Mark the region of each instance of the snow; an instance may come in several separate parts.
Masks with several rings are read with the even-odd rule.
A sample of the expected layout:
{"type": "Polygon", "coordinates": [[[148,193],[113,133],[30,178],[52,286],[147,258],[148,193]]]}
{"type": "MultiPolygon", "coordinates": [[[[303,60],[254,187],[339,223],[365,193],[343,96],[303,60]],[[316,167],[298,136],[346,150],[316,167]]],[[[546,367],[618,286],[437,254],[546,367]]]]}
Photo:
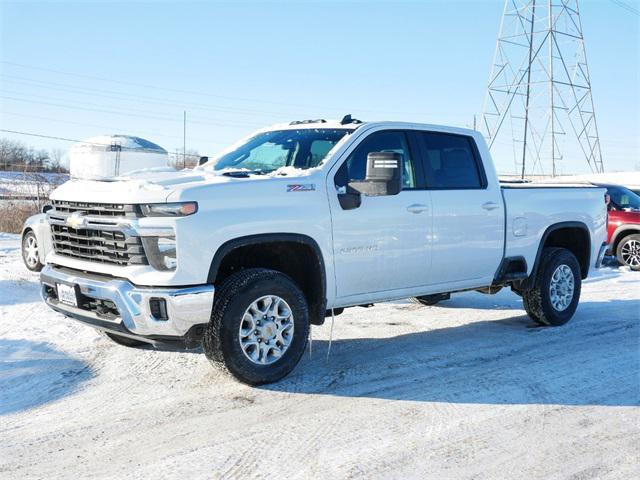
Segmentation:
{"type": "Polygon", "coordinates": [[[551,179],[547,179],[544,181],[561,182],[583,182],[607,184],[614,184],[623,185],[631,189],[640,189],[640,171],[629,171],[627,172],[611,172],[594,174],[572,175],[561,176],[551,179]]]}
{"type": "Polygon", "coordinates": [[[291,166],[283,166],[269,173],[269,176],[287,176],[294,177],[309,176],[319,171],[321,169],[317,167],[309,168],[299,168],[291,166]]]}
{"type": "Polygon", "coordinates": [[[638,477],[640,365],[640,274],[609,265],[583,283],[582,301],[573,321],[561,328],[534,328],[523,312],[519,298],[505,290],[492,297],[468,292],[432,308],[405,302],[386,303],[370,308],[352,308],[336,318],[331,356],[326,359],[330,323],[313,329],[313,347],[289,378],[264,388],[250,388],[213,369],[200,352],[186,353],[127,348],[116,345],[89,328],[48,310],[39,299],[37,277],[21,264],[18,236],[0,233],[0,478],[344,478],[625,479],[638,477]]]}
{"type": "Polygon", "coordinates": [[[59,185],[67,181],[70,177],[65,174],[34,172],[26,172],[0,171],[0,195],[5,195],[17,198],[34,197],[40,196],[45,197],[54,189],[59,185]]]}

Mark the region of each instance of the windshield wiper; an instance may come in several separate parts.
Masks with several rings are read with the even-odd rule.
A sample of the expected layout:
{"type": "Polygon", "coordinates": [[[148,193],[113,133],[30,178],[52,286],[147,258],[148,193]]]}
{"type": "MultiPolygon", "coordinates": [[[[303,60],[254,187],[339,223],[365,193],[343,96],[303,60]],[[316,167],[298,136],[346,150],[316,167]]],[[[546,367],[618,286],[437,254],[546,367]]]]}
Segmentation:
{"type": "Polygon", "coordinates": [[[239,169],[237,170],[228,170],[221,173],[221,175],[236,178],[247,178],[251,175],[264,175],[269,173],[274,170],[260,170],[262,169],[255,170],[251,170],[239,169]]]}

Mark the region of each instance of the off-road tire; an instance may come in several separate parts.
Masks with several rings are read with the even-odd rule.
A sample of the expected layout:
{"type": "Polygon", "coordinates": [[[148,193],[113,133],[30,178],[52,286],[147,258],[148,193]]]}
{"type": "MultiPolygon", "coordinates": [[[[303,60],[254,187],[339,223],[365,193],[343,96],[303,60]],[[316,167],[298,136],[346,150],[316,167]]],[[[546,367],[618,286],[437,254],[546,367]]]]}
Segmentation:
{"type": "Polygon", "coordinates": [[[625,237],[619,242],[616,251],[616,257],[618,261],[621,265],[627,266],[631,269],[635,271],[640,271],[640,265],[630,265],[623,257],[622,250],[624,245],[628,243],[633,241],[640,242],[640,234],[633,234],[625,237]]]}
{"type": "Polygon", "coordinates": [[[111,333],[104,332],[104,335],[114,342],[122,346],[133,348],[148,345],[148,343],[142,341],[127,337],[111,333]]]}
{"type": "Polygon", "coordinates": [[[240,271],[225,279],[216,290],[211,319],[206,329],[203,340],[203,346],[206,357],[215,365],[225,369],[241,382],[251,385],[257,385],[275,382],[289,374],[296,366],[305,350],[310,329],[308,306],[304,294],[292,279],[283,273],[269,269],[253,268],[240,271]],[[259,365],[248,359],[241,347],[239,337],[240,324],[245,311],[256,299],[268,295],[276,295],[285,300],[291,309],[294,325],[293,340],[281,358],[271,364],[259,365]]]}
{"type": "Polygon", "coordinates": [[[40,249],[37,243],[37,238],[33,230],[29,229],[24,233],[22,238],[21,247],[21,255],[24,263],[27,269],[33,272],[40,272],[43,268],[44,265],[41,263],[38,253],[38,258],[35,264],[30,265],[27,260],[26,255],[26,245],[31,237],[35,243],[36,249],[40,249]]]}
{"type": "Polygon", "coordinates": [[[565,324],[573,317],[579,301],[581,289],[581,271],[578,261],[572,252],[564,248],[550,247],[544,249],[542,253],[539,266],[536,272],[532,288],[523,292],[523,305],[530,318],[540,325],[549,326],[560,326],[565,324]],[[573,273],[574,287],[573,296],[569,305],[565,310],[559,311],[554,308],[551,302],[551,294],[550,290],[551,278],[554,272],[561,264],[569,267],[573,273]]]}

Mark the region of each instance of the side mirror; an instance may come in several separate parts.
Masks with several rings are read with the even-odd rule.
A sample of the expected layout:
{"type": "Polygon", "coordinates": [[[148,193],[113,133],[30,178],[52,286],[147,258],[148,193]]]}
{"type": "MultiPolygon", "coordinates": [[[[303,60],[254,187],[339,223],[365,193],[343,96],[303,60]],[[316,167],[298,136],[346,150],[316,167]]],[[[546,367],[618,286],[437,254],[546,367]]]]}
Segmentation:
{"type": "Polygon", "coordinates": [[[207,156],[201,156],[199,160],[198,165],[200,166],[208,162],[209,161],[209,157],[207,156]]]}
{"type": "Polygon", "coordinates": [[[53,206],[50,204],[45,204],[42,208],[42,213],[45,214],[49,211],[53,209],[53,206]]]}
{"type": "Polygon", "coordinates": [[[349,182],[348,186],[356,191],[367,196],[383,196],[396,195],[401,191],[402,185],[402,155],[394,152],[372,152],[367,155],[366,175],[364,181],[359,181],[349,182]]]}

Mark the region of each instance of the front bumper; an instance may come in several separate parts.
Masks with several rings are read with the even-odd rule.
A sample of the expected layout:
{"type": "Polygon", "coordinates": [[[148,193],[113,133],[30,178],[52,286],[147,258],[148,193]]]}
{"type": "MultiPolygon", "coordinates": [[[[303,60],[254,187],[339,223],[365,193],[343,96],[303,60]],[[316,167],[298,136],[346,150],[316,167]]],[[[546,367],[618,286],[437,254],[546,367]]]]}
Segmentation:
{"type": "Polygon", "coordinates": [[[600,248],[597,259],[596,258],[595,268],[600,268],[602,265],[603,259],[610,246],[610,245],[605,242],[604,241],[600,248]]]}
{"type": "Polygon", "coordinates": [[[41,294],[46,304],[54,310],[104,331],[142,340],[154,344],[178,343],[190,348],[197,345],[210,318],[213,303],[214,287],[210,285],[177,288],[136,286],[126,280],[117,278],[83,272],[48,264],[41,272],[41,294]],[[73,306],[57,301],[57,284],[74,285],[79,306],[73,306]],[[151,312],[150,299],[163,299],[166,305],[167,319],[157,319],[151,312]]]}

